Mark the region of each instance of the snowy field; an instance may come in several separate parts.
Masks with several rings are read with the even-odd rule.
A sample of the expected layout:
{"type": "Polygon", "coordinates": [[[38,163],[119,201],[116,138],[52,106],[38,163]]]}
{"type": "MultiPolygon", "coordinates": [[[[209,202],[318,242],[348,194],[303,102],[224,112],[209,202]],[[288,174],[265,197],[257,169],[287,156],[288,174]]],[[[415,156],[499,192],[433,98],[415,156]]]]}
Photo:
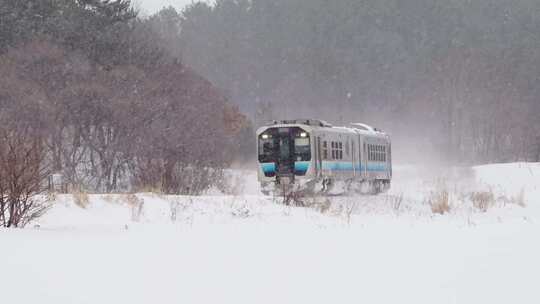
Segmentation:
{"type": "Polygon", "coordinates": [[[72,195],[56,195],[54,207],[42,219],[21,230],[0,230],[0,303],[276,303],[540,303],[540,292],[536,285],[540,275],[540,246],[537,239],[540,229],[540,164],[517,163],[476,167],[471,169],[437,170],[407,166],[397,167],[391,192],[376,196],[339,196],[329,198],[304,198],[311,208],[288,207],[280,204],[280,198],[259,196],[254,172],[244,171],[232,178],[231,195],[222,195],[214,191],[202,197],[165,196],[148,193],[129,195],[89,195],[87,203],[79,198],[77,205],[72,195]],[[444,214],[435,213],[434,204],[441,193],[447,193],[449,203],[444,214]],[[480,194],[489,197],[487,205],[477,205],[473,196],[480,194]]]}

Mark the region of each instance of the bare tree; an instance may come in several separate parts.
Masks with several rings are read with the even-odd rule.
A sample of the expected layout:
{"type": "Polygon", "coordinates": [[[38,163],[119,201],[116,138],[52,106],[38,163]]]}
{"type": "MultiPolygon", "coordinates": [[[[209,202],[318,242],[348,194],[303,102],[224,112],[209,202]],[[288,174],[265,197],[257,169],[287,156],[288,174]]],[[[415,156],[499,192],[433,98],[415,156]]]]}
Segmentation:
{"type": "Polygon", "coordinates": [[[49,205],[37,196],[44,191],[49,172],[44,163],[46,154],[41,136],[35,130],[27,124],[13,129],[5,129],[0,130],[0,225],[6,227],[22,227],[45,213],[49,205]]]}

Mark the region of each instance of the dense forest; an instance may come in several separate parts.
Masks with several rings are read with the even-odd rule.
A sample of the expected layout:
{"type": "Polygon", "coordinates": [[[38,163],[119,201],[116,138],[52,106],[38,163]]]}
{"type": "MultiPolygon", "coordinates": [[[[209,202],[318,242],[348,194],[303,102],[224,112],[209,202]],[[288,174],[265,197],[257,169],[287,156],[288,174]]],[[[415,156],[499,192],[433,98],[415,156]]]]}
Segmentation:
{"type": "Polygon", "coordinates": [[[422,160],[432,155],[449,163],[470,164],[523,160],[540,161],[540,17],[540,2],[533,0],[503,0],[481,1],[457,0],[380,0],[376,1],[336,0],[218,0],[213,4],[195,3],[180,12],[168,7],[148,19],[167,44],[167,49],[189,66],[221,88],[259,125],[270,119],[309,117],[325,119],[336,124],[361,121],[372,124],[391,133],[401,160],[422,160]]]}
{"type": "Polygon", "coordinates": [[[182,63],[166,49],[148,20],[140,18],[129,1],[69,0],[0,0],[0,207],[5,208],[12,203],[10,197],[24,197],[25,193],[37,193],[51,174],[59,174],[70,191],[95,191],[104,192],[153,189],[169,193],[197,193],[207,188],[223,168],[242,155],[242,148],[253,131],[249,121],[227,98],[223,91],[182,63]]]}

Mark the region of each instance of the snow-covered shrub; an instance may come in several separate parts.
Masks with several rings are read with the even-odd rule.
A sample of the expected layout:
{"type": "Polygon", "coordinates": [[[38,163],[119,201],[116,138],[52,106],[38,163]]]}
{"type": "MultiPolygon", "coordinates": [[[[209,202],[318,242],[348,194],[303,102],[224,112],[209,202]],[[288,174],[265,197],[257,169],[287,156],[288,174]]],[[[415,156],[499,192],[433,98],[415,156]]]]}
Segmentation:
{"type": "Polygon", "coordinates": [[[240,218],[244,218],[243,219],[251,217],[253,214],[246,201],[245,203],[238,205],[232,207],[231,215],[234,217],[240,218]]]}
{"type": "Polygon", "coordinates": [[[311,205],[311,207],[315,209],[319,212],[323,214],[329,211],[332,204],[331,200],[329,198],[325,198],[322,200],[321,200],[316,201],[315,199],[311,205]]]}
{"type": "Polygon", "coordinates": [[[525,190],[523,189],[522,188],[518,195],[511,198],[510,201],[513,204],[515,204],[522,207],[526,207],[525,198],[525,190]]]}
{"type": "Polygon", "coordinates": [[[172,222],[176,222],[177,218],[178,211],[180,203],[178,200],[173,200],[169,200],[170,217],[171,221],[172,222]]]}
{"type": "Polygon", "coordinates": [[[283,187],[282,190],[282,203],[285,205],[289,206],[304,207],[308,207],[312,204],[309,203],[309,198],[306,192],[302,190],[297,189],[293,187],[289,188],[290,187],[283,187]]]}
{"type": "Polygon", "coordinates": [[[224,194],[237,196],[243,193],[245,189],[245,181],[243,176],[237,172],[223,172],[221,181],[217,180],[216,188],[224,194]]]}
{"type": "Polygon", "coordinates": [[[504,206],[508,204],[515,205],[522,207],[526,207],[525,198],[525,192],[523,188],[517,195],[512,196],[502,195],[497,198],[497,201],[502,202],[504,206]]]}
{"type": "Polygon", "coordinates": [[[348,202],[344,205],[344,214],[348,225],[352,224],[351,223],[352,216],[356,210],[358,206],[358,201],[354,200],[356,201],[348,202]]]}
{"type": "Polygon", "coordinates": [[[397,195],[387,195],[386,198],[387,202],[396,213],[399,213],[403,202],[404,196],[403,198],[403,193],[401,193],[397,195]]]}

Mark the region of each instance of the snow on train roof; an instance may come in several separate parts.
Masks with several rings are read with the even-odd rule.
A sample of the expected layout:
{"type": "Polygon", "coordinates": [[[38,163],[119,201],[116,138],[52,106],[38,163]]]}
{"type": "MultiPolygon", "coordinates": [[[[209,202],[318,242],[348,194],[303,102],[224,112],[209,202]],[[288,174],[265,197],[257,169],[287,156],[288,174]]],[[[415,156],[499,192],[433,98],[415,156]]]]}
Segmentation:
{"type": "Polygon", "coordinates": [[[345,127],[334,127],[330,128],[333,129],[337,131],[345,131],[357,134],[361,134],[375,136],[386,137],[389,135],[384,132],[378,129],[374,128],[367,129],[365,128],[349,127],[343,126],[345,127]]]}
{"type": "Polygon", "coordinates": [[[283,120],[279,121],[275,120],[269,124],[261,128],[286,126],[289,125],[303,125],[308,126],[312,128],[316,128],[325,129],[329,131],[348,132],[358,134],[364,134],[368,135],[377,136],[387,137],[389,135],[381,130],[366,124],[362,123],[350,123],[351,127],[343,126],[335,126],[323,120],[311,119],[297,119],[293,120],[283,120]]]}

